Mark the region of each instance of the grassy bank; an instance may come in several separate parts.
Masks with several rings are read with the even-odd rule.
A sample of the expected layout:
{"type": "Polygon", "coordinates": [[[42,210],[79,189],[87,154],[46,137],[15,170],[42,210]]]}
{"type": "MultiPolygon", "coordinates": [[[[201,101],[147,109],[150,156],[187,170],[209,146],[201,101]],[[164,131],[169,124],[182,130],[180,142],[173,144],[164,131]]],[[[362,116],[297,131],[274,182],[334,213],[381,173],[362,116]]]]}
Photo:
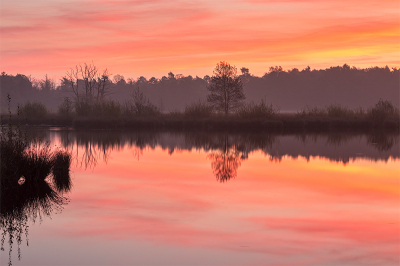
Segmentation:
{"type": "MultiPolygon", "coordinates": [[[[331,105],[321,108],[307,107],[300,111],[290,114],[280,113],[278,108],[264,102],[245,104],[234,113],[227,115],[214,112],[212,108],[205,103],[199,102],[188,106],[182,111],[174,111],[167,113],[162,113],[154,106],[150,104],[144,105],[120,105],[114,102],[106,102],[77,108],[55,114],[41,111],[41,115],[31,115],[39,112],[32,110],[28,112],[22,107],[22,116],[13,118],[12,120],[27,125],[67,126],[77,128],[123,128],[146,129],[175,130],[195,130],[218,131],[224,130],[245,131],[267,130],[272,131],[310,131],[314,132],[327,131],[383,129],[393,131],[399,131],[400,123],[400,111],[387,101],[379,100],[374,106],[368,109],[352,109],[339,105],[331,105]]],[[[7,117],[1,116],[2,122],[7,117]]],[[[33,105],[27,106],[32,109],[33,105]]]]}

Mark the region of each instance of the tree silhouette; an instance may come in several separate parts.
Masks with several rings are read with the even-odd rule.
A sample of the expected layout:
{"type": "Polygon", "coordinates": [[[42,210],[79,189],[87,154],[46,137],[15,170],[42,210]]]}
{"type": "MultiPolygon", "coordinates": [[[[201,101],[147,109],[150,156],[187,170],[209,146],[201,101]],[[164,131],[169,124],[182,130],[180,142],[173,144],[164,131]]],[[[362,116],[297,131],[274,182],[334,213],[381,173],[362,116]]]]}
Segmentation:
{"type": "Polygon", "coordinates": [[[215,108],[215,110],[223,112],[227,115],[231,111],[236,110],[242,103],[245,98],[243,91],[243,86],[241,80],[237,74],[237,70],[235,66],[232,66],[226,62],[222,61],[216,65],[216,67],[213,72],[213,75],[207,88],[210,93],[207,97],[207,101],[215,108]]]}
{"type": "Polygon", "coordinates": [[[88,103],[95,101],[99,102],[100,101],[104,100],[105,96],[109,94],[109,78],[110,74],[107,69],[106,69],[101,72],[99,70],[93,63],[89,64],[86,63],[82,65],[76,65],[75,68],[71,68],[67,73],[67,75],[62,78],[62,86],[63,86],[74,95],[76,103],[82,101],[88,103]]]}

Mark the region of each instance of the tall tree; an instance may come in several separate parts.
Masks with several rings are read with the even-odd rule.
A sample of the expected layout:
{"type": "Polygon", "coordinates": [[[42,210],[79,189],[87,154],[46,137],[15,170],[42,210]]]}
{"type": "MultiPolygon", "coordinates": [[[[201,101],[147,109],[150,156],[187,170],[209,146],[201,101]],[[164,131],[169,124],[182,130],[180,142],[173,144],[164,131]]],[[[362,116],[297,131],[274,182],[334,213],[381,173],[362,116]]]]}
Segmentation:
{"type": "Polygon", "coordinates": [[[224,112],[226,116],[228,113],[237,109],[242,104],[245,97],[243,90],[243,85],[237,73],[236,67],[229,64],[227,62],[221,61],[216,67],[213,72],[213,75],[207,88],[210,93],[207,97],[207,100],[217,111],[224,112]]]}

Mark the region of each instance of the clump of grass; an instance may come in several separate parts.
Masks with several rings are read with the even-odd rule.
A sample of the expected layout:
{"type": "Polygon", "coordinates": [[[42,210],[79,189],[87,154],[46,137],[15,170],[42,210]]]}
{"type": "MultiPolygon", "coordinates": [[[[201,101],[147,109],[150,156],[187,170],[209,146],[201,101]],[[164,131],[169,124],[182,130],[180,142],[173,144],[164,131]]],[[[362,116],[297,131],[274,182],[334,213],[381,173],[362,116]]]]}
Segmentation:
{"type": "Polygon", "coordinates": [[[44,144],[38,141],[32,144],[23,152],[23,156],[22,165],[19,165],[21,171],[21,175],[25,177],[27,184],[32,184],[36,182],[45,180],[47,176],[51,174],[54,162],[53,161],[53,155],[51,151],[48,143],[44,144]]]}
{"type": "Polygon", "coordinates": [[[42,118],[46,117],[49,112],[46,107],[42,103],[36,102],[31,102],[27,101],[20,109],[20,113],[23,117],[30,118],[42,118]]]}
{"type": "Polygon", "coordinates": [[[188,117],[196,118],[200,118],[209,117],[213,114],[213,107],[205,102],[199,101],[194,103],[193,103],[186,106],[184,111],[183,114],[188,117]]]}
{"type": "Polygon", "coordinates": [[[274,108],[271,102],[269,105],[263,98],[258,104],[253,102],[252,102],[245,104],[238,109],[237,114],[239,117],[244,118],[270,118],[276,116],[279,112],[279,108],[274,108]]]}
{"type": "Polygon", "coordinates": [[[17,185],[19,180],[23,177],[24,181],[24,185],[34,184],[37,182],[43,181],[52,174],[56,176],[62,171],[69,171],[71,160],[71,154],[65,151],[51,151],[49,144],[38,141],[32,141],[29,146],[28,143],[26,134],[23,134],[19,125],[13,126],[11,115],[10,105],[11,99],[8,94],[9,108],[9,121],[8,125],[2,124],[1,128],[0,139],[1,173],[1,189],[12,189],[17,185]]]}
{"type": "Polygon", "coordinates": [[[369,109],[367,113],[368,117],[372,120],[377,123],[382,123],[389,118],[399,118],[400,116],[399,110],[390,102],[389,101],[380,99],[375,105],[375,106],[369,109]]]}

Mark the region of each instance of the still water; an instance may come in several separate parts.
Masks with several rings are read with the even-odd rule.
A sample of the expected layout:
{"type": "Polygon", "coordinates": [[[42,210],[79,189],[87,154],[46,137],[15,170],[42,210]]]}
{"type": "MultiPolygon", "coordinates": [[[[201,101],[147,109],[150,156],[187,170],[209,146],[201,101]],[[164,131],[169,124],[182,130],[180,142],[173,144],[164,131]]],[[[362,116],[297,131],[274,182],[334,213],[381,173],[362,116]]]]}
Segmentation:
{"type": "MultiPolygon", "coordinates": [[[[27,235],[22,234],[19,261],[17,242],[14,242],[11,256],[12,265],[400,265],[400,187],[399,136],[380,133],[369,134],[293,135],[201,133],[188,132],[184,133],[113,131],[80,131],[49,128],[30,130],[29,135],[51,142],[51,147],[67,149],[73,154],[71,173],[73,188],[61,195],[67,199],[34,221],[28,221],[27,235]]],[[[10,252],[7,235],[1,257],[1,265],[8,265],[10,252]]]]}

